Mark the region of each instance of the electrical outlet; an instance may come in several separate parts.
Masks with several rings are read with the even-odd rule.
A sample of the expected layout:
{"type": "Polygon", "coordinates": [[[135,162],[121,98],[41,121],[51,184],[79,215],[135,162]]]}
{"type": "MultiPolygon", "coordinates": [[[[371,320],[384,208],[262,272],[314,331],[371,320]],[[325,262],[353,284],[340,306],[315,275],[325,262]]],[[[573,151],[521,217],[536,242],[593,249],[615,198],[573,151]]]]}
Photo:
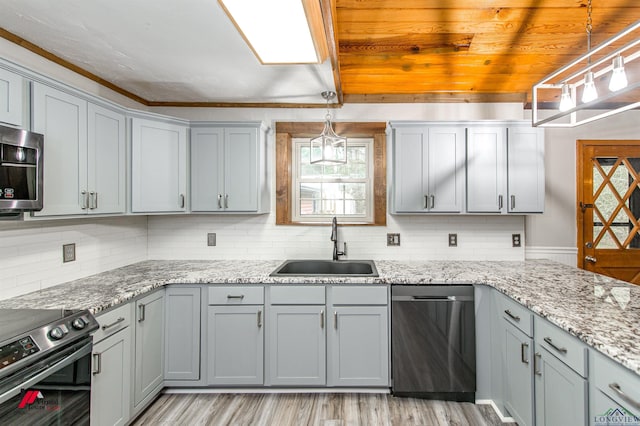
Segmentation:
{"type": "Polygon", "coordinates": [[[387,246],[400,246],[400,234],[398,233],[388,233],[387,236],[387,246]]]}
{"type": "Polygon", "coordinates": [[[216,246],[216,233],[207,233],[207,246],[216,246]]]}
{"type": "Polygon", "coordinates": [[[448,235],[448,243],[449,247],[457,247],[457,235],[456,233],[452,233],[448,235]]]}
{"type": "Polygon", "coordinates": [[[521,234],[512,234],[512,247],[521,247],[521,234]]]}
{"type": "Polygon", "coordinates": [[[72,244],[67,244],[63,245],[63,263],[74,261],[76,260],[75,251],[75,243],[70,243],[72,244]]]}

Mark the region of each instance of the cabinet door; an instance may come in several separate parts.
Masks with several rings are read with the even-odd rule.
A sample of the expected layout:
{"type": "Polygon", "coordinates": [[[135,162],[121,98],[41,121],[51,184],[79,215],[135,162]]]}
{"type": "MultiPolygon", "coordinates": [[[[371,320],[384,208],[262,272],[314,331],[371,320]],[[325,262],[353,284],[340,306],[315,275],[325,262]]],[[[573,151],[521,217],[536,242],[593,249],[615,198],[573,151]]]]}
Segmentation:
{"type": "Polygon", "coordinates": [[[428,177],[426,173],[423,174],[423,167],[426,163],[428,144],[428,132],[426,128],[417,127],[415,128],[401,128],[395,129],[394,152],[394,208],[396,212],[423,212],[427,210],[427,192],[428,186],[427,181],[428,177]]]}
{"type": "Polygon", "coordinates": [[[124,114],[89,103],[88,108],[88,176],[87,189],[89,193],[88,212],[101,214],[110,213],[124,213],[126,209],[125,202],[126,187],[125,158],[125,119],[124,114]]]}
{"type": "Polygon", "coordinates": [[[534,408],[532,357],[532,340],[515,327],[505,321],[503,330],[505,353],[504,378],[505,382],[504,391],[504,403],[505,407],[511,416],[516,420],[519,425],[526,426],[533,425],[533,406],[534,408]]]}
{"type": "Polygon", "coordinates": [[[71,95],[38,83],[33,83],[33,97],[32,126],[34,131],[45,135],[44,148],[44,208],[39,212],[34,212],[35,216],[82,214],[86,211],[83,207],[85,202],[84,196],[81,192],[86,191],[87,175],[87,102],[71,95]]]}
{"type": "Polygon", "coordinates": [[[21,76],[10,71],[0,68],[0,122],[19,127],[24,127],[23,113],[24,91],[24,81],[21,76]]]}
{"type": "Polygon", "coordinates": [[[467,211],[476,213],[498,213],[504,211],[506,201],[506,154],[505,149],[506,133],[504,128],[492,127],[471,128],[467,129],[467,168],[466,172],[467,192],[467,211]]]}
{"type": "Polygon", "coordinates": [[[544,129],[523,127],[509,128],[509,135],[507,148],[508,156],[508,190],[509,196],[508,211],[514,213],[542,213],[544,209],[545,186],[544,163],[544,129]]]}
{"type": "Polygon", "coordinates": [[[91,396],[91,424],[100,425],[127,425],[130,415],[131,365],[131,328],[126,328],[94,345],[93,350],[91,396]]]}
{"type": "MultiPolygon", "coordinates": [[[[224,130],[220,128],[194,128],[191,132],[191,211],[198,212],[222,211],[224,207],[223,201],[224,191],[224,169],[223,165],[224,151],[224,130]]],[[[236,173],[243,173],[242,169],[236,173]]]]}
{"type": "Polygon", "coordinates": [[[465,134],[462,128],[436,128],[429,128],[428,159],[424,165],[427,169],[428,178],[429,212],[461,212],[464,195],[464,160],[465,134]]]}
{"type": "Polygon", "coordinates": [[[164,289],[153,293],[137,301],[135,307],[135,357],[134,388],[134,407],[146,402],[145,398],[152,396],[161,389],[163,383],[164,363],[164,289]]]}
{"type": "Polygon", "coordinates": [[[186,127],[148,119],[133,118],[132,126],[132,212],[181,212],[186,210],[186,127]]]}
{"type": "Polygon", "coordinates": [[[331,315],[329,327],[329,365],[328,369],[330,386],[389,386],[389,361],[388,310],[386,306],[360,306],[356,307],[335,307],[330,310],[331,315]]]}
{"type": "Polygon", "coordinates": [[[586,380],[550,353],[542,346],[536,345],[535,362],[535,392],[536,414],[536,425],[586,425],[588,405],[588,384],[586,380]]]}
{"type": "Polygon", "coordinates": [[[313,306],[271,306],[269,313],[269,384],[274,385],[324,385],[326,381],[326,348],[325,325],[325,306],[317,305],[313,306]]]}
{"type": "Polygon", "coordinates": [[[165,353],[165,371],[164,376],[166,380],[198,380],[200,376],[200,288],[171,287],[166,290],[165,353]]]}
{"type": "Polygon", "coordinates": [[[207,334],[208,356],[208,378],[207,383],[211,385],[263,385],[263,374],[264,339],[263,328],[263,306],[208,306],[208,329],[207,334]]]}
{"type": "Polygon", "coordinates": [[[258,159],[258,128],[225,128],[225,140],[224,169],[225,181],[224,205],[226,211],[258,211],[258,172],[259,168],[258,159]]]}

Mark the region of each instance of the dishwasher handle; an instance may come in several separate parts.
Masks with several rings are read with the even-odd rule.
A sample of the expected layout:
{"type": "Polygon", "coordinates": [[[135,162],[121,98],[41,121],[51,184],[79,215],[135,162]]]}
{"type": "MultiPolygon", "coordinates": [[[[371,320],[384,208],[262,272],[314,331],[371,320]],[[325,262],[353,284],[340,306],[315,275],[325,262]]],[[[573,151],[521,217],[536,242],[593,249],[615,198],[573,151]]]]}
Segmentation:
{"type": "Polygon", "coordinates": [[[397,296],[392,296],[391,300],[401,302],[474,302],[474,296],[462,296],[458,295],[450,296],[439,296],[417,295],[409,295],[411,296],[401,295],[403,296],[395,295],[397,296]]]}

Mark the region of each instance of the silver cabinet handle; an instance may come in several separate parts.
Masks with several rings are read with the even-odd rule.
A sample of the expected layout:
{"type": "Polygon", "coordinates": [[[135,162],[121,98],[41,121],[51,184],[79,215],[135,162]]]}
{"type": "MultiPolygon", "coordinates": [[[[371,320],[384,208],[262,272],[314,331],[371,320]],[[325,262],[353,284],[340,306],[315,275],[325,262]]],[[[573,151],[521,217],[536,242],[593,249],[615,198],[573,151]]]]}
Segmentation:
{"type": "Polygon", "coordinates": [[[126,320],[125,319],[124,317],[119,317],[113,323],[106,325],[104,325],[102,326],[102,330],[106,330],[117,325],[118,324],[126,320]]]}
{"type": "Polygon", "coordinates": [[[511,195],[510,198],[511,208],[512,210],[515,209],[515,195],[511,195]]]}
{"type": "Polygon", "coordinates": [[[517,322],[519,322],[521,318],[518,316],[514,315],[511,311],[507,309],[507,310],[504,311],[510,318],[517,322]]]}
{"type": "Polygon", "coordinates": [[[93,208],[96,209],[98,208],[98,193],[96,192],[94,192],[93,203],[93,208]]]}
{"type": "Polygon", "coordinates": [[[140,304],[138,307],[138,322],[143,322],[145,319],[145,306],[144,304],[140,304]]]}
{"type": "Polygon", "coordinates": [[[260,310],[258,310],[257,315],[257,324],[258,328],[261,328],[262,326],[262,311],[260,310]]]}
{"type": "Polygon", "coordinates": [[[321,310],[320,313],[320,323],[321,329],[324,329],[324,310],[321,310]]]}
{"type": "Polygon", "coordinates": [[[222,194],[218,194],[217,200],[218,208],[221,209],[222,209],[222,194]]]}
{"type": "Polygon", "coordinates": [[[521,359],[522,363],[527,364],[529,364],[529,360],[527,359],[527,355],[529,344],[527,343],[522,343],[521,346],[521,359]]]}
{"type": "Polygon", "coordinates": [[[96,207],[96,201],[95,196],[96,198],[96,192],[92,191],[90,192],[89,193],[89,198],[88,196],[89,202],[89,209],[95,209],[96,207]]]}
{"type": "Polygon", "coordinates": [[[85,210],[86,209],[88,208],[88,196],[87,191],[83,191],[85,190],[81,191],[81,209],[85,210]]]}
{"type": "Polygon", "coordinates": [[[180,204],[179,202],[180,208],[184,208],[185,206],[185,196],[184,194],[180,194],[179,199],[180,197],[180,204]]]}
{"type": "Polygon", "coordinates": [[[546,337],[545,336],[544,341],[557,351],[562,353],[565,354],[567,353],[567,349],[563,347],[562,348],[555,345],[550,337],[546,337]]]}
{"type": "Polygon", "coordinates": [[[430,195],[430,209],[433,209],[435,206],[435,197],[434,195],[430,195]]]}
{"type": "Polygon", "coordinates": [[[428,201],[429,197],[428,195],[424,195],[424,201],[423,208],[426,209],[428,208],[428,201]]]}
{"type": "Polygon", "coordinates": [[[334,311],[334,329],[338,330],[338,315],[336,311],[334,311]]]}
{"type": "Polygon", "coordinates": [[[239,299],[241,300],[246,296],[242,295],[229,295],[231,294],[227,295],[227,299],[239,299]]]}
{"type": "Polygon", "coordinates": [[[225,209],[229,208],[229,202],[228,204],[229,199],[229,195],[225,193],[224,202],[225,209]]]}
{"type": "Polygon", "coordinates": [[[499,195],[498,198],[498,209],[501,210],[503,209],[503,195],[499,195]]]}
{"type": "Polygon", "coordinates": [[[637,401],[632,398],[624,392],[622,390],[619,384],[615,382],[613,382],[608,385],[615,393],[626,402],[634,407],[638,409],[640,409],[640,402],[637,401]]]}
{"type": "Polygon", "coordinates": [[[538,368],[540,367],[539,360],[541,361],[542,357],[541,353],[536,352],[534,355],[534,374],[540,376],[542,376],[542,371],[538,368]]]}
{"type": "Polygon", "coordinates": [[[92,375],[96,375],[101,373],[101,353],[96,353],[94,354],[93,355],[93,364],[92,375]]]}
{"type": "Polygon", "coordinates": [[[598,260],[594,257],[592,256],[585,256],[585,261],[592,263],[596,263],[597,261],[598,260]]]}

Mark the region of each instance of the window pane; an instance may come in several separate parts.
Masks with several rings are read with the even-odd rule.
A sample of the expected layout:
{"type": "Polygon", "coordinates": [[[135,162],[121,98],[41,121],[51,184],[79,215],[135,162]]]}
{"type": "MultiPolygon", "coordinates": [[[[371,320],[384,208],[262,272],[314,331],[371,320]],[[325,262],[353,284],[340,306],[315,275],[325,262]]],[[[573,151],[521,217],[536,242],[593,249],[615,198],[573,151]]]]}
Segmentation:
{"type": "Polygon", "coordinates": [[[300,183],[300,198],[317,199],[321,197],[322,184],[318,183],[300,183]]]}

